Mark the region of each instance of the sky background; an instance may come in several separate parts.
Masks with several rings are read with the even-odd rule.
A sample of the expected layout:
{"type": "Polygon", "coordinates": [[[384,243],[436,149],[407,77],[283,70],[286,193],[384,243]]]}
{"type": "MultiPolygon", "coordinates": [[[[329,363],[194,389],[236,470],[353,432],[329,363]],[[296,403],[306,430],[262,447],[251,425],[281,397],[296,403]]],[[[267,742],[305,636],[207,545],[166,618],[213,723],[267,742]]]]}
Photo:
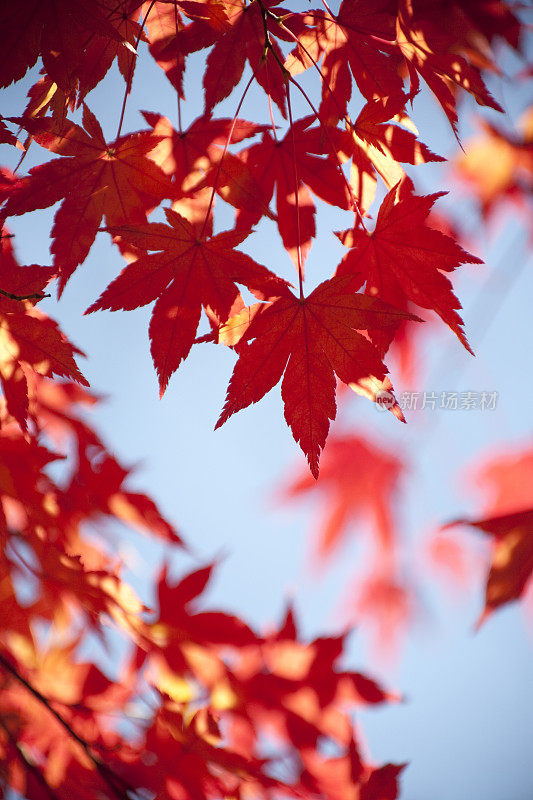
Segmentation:
{"type": "MultiPolygon", "coordinates": [[[[232,417],[220,430],[214,431],[236,355],[227,348],[200,344],[175,374],[161,402],[149,351],[147,328],[152,307],[132,312],[82,314],[125,264],[105,234],[99,234],[88,259],[69,283],[59,304],[53,298],[40,304],[88,356],[80,365],[95,392],[108,396],[90,419],[122,461],[138,467],[132,485],[152,495],[191,546],[194,556],[173,555],[172,568],[176,576],[200,561],[221,559],[210,594],[211,606],[234,610],[265,630],[279,622],[288,601],[293,601],[303,632],[308,636],[342,631],[354,586],[354,575],[364,564],[362,529],[357,529],[320,573],[310,567],[311,538],[321,508],[316,501],[282,504],[276,496],[286,480],[302,473],[306,462],[284,422],[279,386],[258,404],[232,417]]],[[[478,574],[461,596],[451,596],[431,573],[415,587],[419,610],[393,662],[376,659],[363,624],[351,637],[348,663],[378,677],[406,697],[403,703],[358,715],[371,755],[377,761],[411,762],[402,782],[405,800],[529,800],[533,795],[532,626],[518,603],[496,612],[476,634],[473,627],[483,605],[483,581],[478,574]]],[[[486,261],[486,266],[461,267],[453,283],[463,305],[466,331],[477,358],[473,359],[441,321],[421,334],[419,378],[415,387],[403,386],[391,368],[395,390],[499,392],[495,411],[426,411],[409,414],[407,426],[358,397],[351,400],[336,430],[361,434],[401,456],[410,468],[402,484],[398,512],[408,568],[418,542],[439,524],[460,516],[476,516],[484,498],[467,482],[468,467],[490,454],[531,444],[531,252],[519,218],[511,213],[488,234],[446,165],[411,168],[419,193],[451,189],[438,206],[461,218],[471,237],[471,250],[486,261]]],[[[124,132],[145,127],[138,109],[158,111],[177,123],[176,98],[163,76],[144,52],[126,111],[124,132]]],[[[345,251],[330,231],[351,226],[352,216],[318,203],[318,235],[306,265],[309,290],[331,274],[345,251]]],[[[20,263],[49,263],[48,238],[54,208],[9,221],[20,263]]],[[[149,605],[149,588],[161,558],[171,554],[156,542],[121,537],[119,547],[129,566],[129,578],[149,605]]],[[[425,93],[415,100],[413,115],[422,139],[433,151],[447,156],[459,151],[446,119],[434,100],[425,93]]],[[[89,95],[88,104],[97,115],[109,140],[115,135],[124,86],[114,67],[105,83],[89,95]]],[[[295,269],[267,224],[245,242],[245,250],[282,276],[296,281],[295,269]]],[[[507,113],[501,123],[512,130],[531,97],[531,88],[500,76],[489,85],[507,113]]],[[[202,55],[192,57],[187,72],[184,127],[201,112],[202,55]]],[[[268,121],[266,103],[260,91],[249,92],[240,116],[255,121],[268,121]]],[[[20,112],[30,79],[6,92],[4,114],[20,112]]],[[[475,103],[464,101],[460,134],[465,143],[471,133],[475,103]]],[[[219,202],[214,220],[218,231],[231,226],[233,213],[219,202]]],[[[44,152],[34,143],[24,164],[25,170],[43,159],[44,152]]],[[[232,117],[240,96],[236,93],[216,110],[232,117]]],[[[503,65],[510,76],[520,68],[517,60],[507,53],[503,65]]],[[[306,112],[295,98],[295,115],[306,112]]]]}

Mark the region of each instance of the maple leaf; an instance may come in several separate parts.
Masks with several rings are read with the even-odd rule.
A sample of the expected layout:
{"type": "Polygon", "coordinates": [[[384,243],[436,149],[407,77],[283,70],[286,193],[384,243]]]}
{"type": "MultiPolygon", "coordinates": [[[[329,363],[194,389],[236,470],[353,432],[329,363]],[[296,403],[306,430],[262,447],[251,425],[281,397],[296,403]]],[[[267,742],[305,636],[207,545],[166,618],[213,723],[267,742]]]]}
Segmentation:
{"type": "Polygon", "coordinates": [[[399,698],[385,691],[377,682],[359,672],[345,671],[339,668],[338,662],[342,657],[345,647],[347,634],[333,637],[319,637],[306,644],[300,640],[293,611],[289,608],[279,629],[266,638],[262,648],[266,662],[271,672],[293,680],[298,688],[302,685],[307,685],[315,692],[320,708],[325,709],[336,701],[338,693],[349,702],[359,705],[383,703],[387,700],[395,700],[399,698]]]}
{"type": "Polygon", "coordinates": [[[0,144],[9,144],[19,148],[19,149],[23,149],[15,134],[10,131],[5,124],[2,117],[0,115],[0,144]]]}
{"type": "Polygon", "coordinates": [[[533,478],[533,447],[531,443],[498,454],[479,466],[476,465],[474,472],[474,482],[481,487],[488,494],[487,501],[483,506],[483,516],[494,516],[512,513],[523,508],[527,508],[531,502],[531,482],[533,478]]]}
{"type": "Polygon", "coordinates": [[[331,713],[341,697],[343,703],[355,706],[381,703],[390,698],[376,682],[360,673],[342,671],[337,664],[343,653],[346,636],[318,638],[307,643],[299,638],[292,610],[289,609],[279,629],[265,638],[260,651],[249,647],[240,650],[229,670],[212,669],[205,678],[211,690],[211,702],[215,708],[226,711],[231,717],[236,741],[246,741],[247,734],[253,740],[254,732],[264,727],[275,731],[278,738],[286,740],[302,754],[326,738],[337,746],[349,740],[352,730],[346,717],[331,713]]]}
{"type": "MultiPolygon", "coordinates": [[[[251,171],[261,190],[263,206],[269,203],[276,190],[277,225],[284,245],[294,262],[298,263],[298,247],[304,259],[315,235],[315,207],[310,195],[309,189],[324,201],[343,209],[350,209],[351,202],[346,183],[334,161],[326,159],[320,155],[324,149],[320,128],[310,128],[315,118],[310,115],[295,122],[282,140],[275,139],[269,132],[265,132],[260,143],[252,146],[239,154],[251,171]],[[296,192],[298,197],[298,208],[296,204],[296,192]]],[[[247,228],[255,224],[264,212],[254,207],[245,199],[247,204],[237,214],[237,226],[247,228]]]]}
{"type": "Polygon", "coordinates": [[[487,106],[503,113],[503,109],[492,96],[485,85],[479,71],[457,52],[456,33],[451,37],[443,36],[440,17],[437,24],[426,13],[424,4],[413,3],[412,0],[400,0],[396,36],[397,44],[406,62],[411,84],[410,96],[411,100],[419,90],[419,74],[423,78],[441,105],[457,137],[457,118],[455,98],[451,88],[461,87],[472,94],[478,104],[487,106]]]}
{"type": "MultiPolygon", "coordinates": [[[[275,0],[265,0],[260,8],[258,3],[245,4],[239,0],[225,3],[227,21],[223,34],[211,24],[211,20],[196,20],[177,33],[175,43],[168,46],[170,53],[180,52],[187,54],[215,44],[207,58],[207,65],[203,79],[206,112],[210,112],[214,106],[228,96],[241,79],[247,59],[256,81],[276,104],[285,118],[285,79],[280,67],[284,59],[278,44],[271,38],[269,47],[265,48],[265,25],[270,37],[292,40],[278,23],[275,16],[283,18],[286,12],[275,0]],[[261,8],[268,12],[264,17],[261,8]]],[[[298,15],[289,15],[284,24],[291,27],[290,17],[298,15]]]]}
{"type": "Polygon", "coordinates": [[[306,298],[296,298],[286,287],[279,299],[258,309],[239,345],[239,357],[231,378],[223,411],[217,423],[217,429],[234,413],[261,399],[284,375],[281,389],[287,423],[308,459],[312,474],[317,478],[319,457],[326,440],[330,422],[336,415],[335,390],[335,375],[346,384],[355,383],[369,376],[384,378],[387,371],[374,346],[358,331],[375,327],[395,329],[400,320],[410,316],[374,298],[348,291],[349,278],[325,280],[306,298]]]}
{"type": "Polygon", "coordinates": [[[208,800],[214,796],[221,797],[234,796],[239,790],[242,782],[247,788],[256,784],[256,793],[284,789],[284,784],[269,776],[264,768],[265,760],[245,756],[222,746],[222,735],[213,714],[208,709],[201,709],[190,719],[174,704],[166,700],[155,716],[153,723],[146,732],[142,751],[154,757],[157,768],[143,766],[143,759],[137,759],[134,765],[134,774],[141,773],[143,785],[155,796],[183,800],[188,797],[198,800],[208,800]]]}
{"type": "Polygon", "coordinates": [[[483,134],[468,141],[465,152],[455,160],[454,167],[457,174],[468,183],[480,206],[483,215],[486,219],[493,210],[508,200],[513,202],[528,215],[527,199],[533,195],[533,110],[531,106],[520,119],[517,126],[520,133],[507,133],[483,120],[478,120],[483,134]]]}
{"type": "MultiPolygon", "coordinates": [[[[379,211],[374,231],[362,230],[358,227],[337,234],[342,243],[350,249],[337,268],[337,275],[354,275],[350,287],[356,290],[366,281],[365,292],[399,308],[407,308],[408,299],[420,307],[434,310],[456,335],[467,350],[472,352],[462,328],[463,322],[456,310],[462,307],[453,292],[451,283],[442,272],[451,272],[462,263],[482,263],[480,259],[468,253],[450,237],[426,224],[426,219],[434,202],[444,193],[422,196],[414,195],[409,181],[404,181],[393,188],[384,198],[379,211]]],[[[372,338],[383,354],[392,340],[388,331],[371,331],[372,338]]]]}
{"type": "Polygon", "coordinates": [[[150,53],[159,66],[163,69],[167,78],[177,91],[180,98],[184,98],[183,89],[183,75],[185,67],[185,57],[175,40],[176,33],[184,27],[184,25],[178,4],[170,4],[156,0],[156,3],[145,3],[144,7],[151,12],[144,16],[149,40],[149,49],[150,53]]]}
{"type": "Polygon", "coordinates": [[[183,0],[172,4],[159,0],[149,2],[145,1],[143,5],[145,27],[148,33],[150,53],[157,63],[163,70],[167,78],[177,91],[180,98],[184,98],[183,85],[183,77],[187,52],[177,34],[185,29],[184,14],[193,20],[198,20],[205,25],[206,44],[195,42],[198,47],[206,46],[216,40],[216,34],[224,34],[229,27],[228,4],[222,0],[209,0],[196,2],[192,0],[183,0]]]}
{"type": "Polygon", "coordinates": [[[320,115],[324,122],[334,124],[346,115],[347,105],[352,93],[352,75],[360,91],[367,100],[402,94],[403,82],[397,71],[397,58],[390,57],[395,54],[394,35],[394,18],[389,0],[343,0],[336,16],[320,10],[313,11],[303,19],[312,25],[299,36],[299,44],[287,62],[287,67],[293,75],[323,57],[321,72],[324,77],[320,115]]]}
{"type": "Polygon", "coordinates": [[[199,599],[211,577],[214,565],[212,564],[185,575],[177,584],[171,584],[168,577],[168,569],[166,565],[160,570],[157,586],[159,612],[156,620],[145,625],[141,628],[142,640],[142,648],[159,662],[163,660],[165,667],[163,673],[171,670],[179,676],[194,668],[196,649],[190,645],[205,647],[221,646],[237,648],[257,645],[260,640],[247,624],[236,616],[220,611],[204,611],[197,608],[199,599]]]}
{"type": "Polygon", "coordinates": [[[283,491],[282,497],[289,499],[310,492],[317,492],[323,497],[321,518],[316,537],[316,562],[323,565],[325,559],[340,543],[350,527],[358,523],[361,518],[370,518],[378,549],[385,550],[395,540],[394,503],[400,477],[405,467],[399,459],[381,448],[361,437],[336,435],[330,438],[324,452],[320,478],[315,484],[307,474],[290,481],[283,491]]]}
{"type": "Polygon", "coordinates": [[[0,378],[8,410],[22,428],[26,430],[29,407],[27,374],[35,371],[48,377],[57,376],[68,378],[88,385],[75,363],[74,355],[83,353],[70,343],[53,320],[31,307],[31,303],[44,297],[43,290],[55,273],[54,268],[37,265],[21,266],[16,261],[10,237],[5,228],[1,228],[0,241],[0,378]]]}
{"type": "Polygon", "coordinates": [[[95,117],[84,104],[83,113],[84,129],[68,121],[59,131],[52,119],[20,120],[40,145],[63,156],[33,168],[28,176],[19,180],[13,188],[3,211],[4,217],[23,214],[36,209],[45,208],[64,199],[56,214],[52,232],[53,240],[51,248],[59,275],[59,294],[63,291],[66,283],[76,268],[87,256],[104,215],[108,226],[145,221],[147,212],[157,206],[164,197],[172,197],[174,191],[170,179],[147,155],[160,141],[148,132],[127,135],[110,144],[106,144],[100,125],[95,117]]]}
{"type": "Polygon", "coordinates": [[[400,95],[392,97],[375,99],[366,103],[353,124],[347,117],[346,132],[335,137],[341,157],[352,158],[351,177],[351,184],[358,198],[361,211],[366,212],[374,199],[377,180],[376,175],[380,176],[389,190],[393,188],[406,175],[399,163],[419,164],[446,160],[431,151],[426,145],[417,139],[416,129],[404,111],[405,96],[400,95]],[[400,125],[407,125],[408,129],[400,125]]]}
{"type": "Polygon", "coordinates": [[[444,528],[459,525],[469,525],[486,533],[494,540],[492,551],[492,563],[487,580],[485,609],[478,623],[479,626],[493,610],[503,604],[519,598],[523,593],[533,566],[533,512],[529,510],[531,503],[531,484],[530,477],[533,471],[533,451],[531,445],[497,455],[474,469],[474,482],[484,488],[487,495],[482,512],[474,519],[460,519],[448,524],[444,528]]]}
{"type": "Polygon", "coordinates": [[[514,513],[481,519],[458,519],[445,526],[466,525],[481,530],[495,539],[490,570],[487,578],[485,608],[478,622],[478,626],[498,607],[517,599],[522,595],[533,571],[533,509],[528,508],[514,513]]]}
{"type": "Polygon", "coordinates": [[[136,48],[139,41],[146,41],[141,25],[138,21],[140,3],[136,0],[98,0],[100,10],[109,25],[113,28],[115,32],[100,30],[91,35],[86,46],[81,63],[77,71],[78,85],[77,105],[79,106],[86,95],[102,81],[115,59],[120,73],[126,83],[126,91],[130,92],[137,56],[136,48]]]}
{"type": "MultiPolygon", "coordinates": [[[[176,197],[188,195],[198,189],[209,169],[216,165],[217,191],[225,186],[227,198],[227,186],[235,183],[234,164],[238,163],[244,170],[245,164],[230,153],[226,152],[222,160],[223,147],[228,140],[231,132],[231,143],[236,143],[265,131],[266,126],[239,119],[234,120],[222,118],[214,119],[208,115],[196,118],[187,129],[177,132],[166,117],[149,112],[143,112],[143,116],[153,129],[153,134],[159,138],[159,142],[150,154],[150,158],[167,174],[173,176],[176,186],[176,197]]],[[[261,194],[261,189],[256,182],[248,188],[244,199],[249,203],[253,201],[258,208],[258,219],[268,207],[265,201],[259,206],[254,194],[261,194]]],[[[249,175],[248,182],[252,180],[249,175]]]]}
{"type": "Polygon", "coordinates": [[[0,337],[3,352],[0,357],[0,371],[9,411],[25,429],[28,409],[27,386],[23,368],[27,365],[42,375],[49,377],[55,375],[68,378],[79,382],[85,386],[89,385],[79,370],[74,359],[74,353],[83,355],[82,351],[72,345],[64,335],[55,321],[41,314],[36,310],[2,312],[0,300],[0,337]]]}
{"type": "Polygon", "coordinates": [[[0,86],[8,86],[13,80],[20,80],[41,54],[47,74],[66,92],[71,92],[77,88],[78,72],[88,45],[95,35],[119,44],[126,40],[109,19],[109,11],[116,11],[116,17],[122,21],[123,0],[96,0],[78,0],[74,3],[69,0],[26,0],[14,6],[4,6],[0,12],[0,27],[3,37],[0,60],[0,86]]]}
{"type": "MultiPolygon", "coordinates": [[[[24,118],[44,117],[50,111],[53,120],[59,131],[64,125],[69,111],[75,111],[76,98],[62,91],[52,79],[42,70],[43,76],[34,84],[30,88],[27,93],[28,103],[22,114],[24,118]]],[[[33,137],[29,133],[26,146],[33,137]]]]}
{"type": "Polygon", "coordinates": [[[223,320],[227,318],[239,293],[235,282],[242,284],[263,298],[276,296],[287,284],[247,255],[233,249],[245,239],[249,232],[226,231],[210,238],[200,238],[197,230],[183,217],[171,209],[165,209],[168,225],[160,223],[148,223],[143,226],[112,229],[132,245],[161,252],[141,256],[131,264],[111,283],[98,300],[87,309],[87,314],[101,309],[133,309],[157,300],[150,324],[151,351],[159,379],[161,395],[165,391],[169,378],[187,356],[194,342],[200,318],[202,306],[210,306],[223,320]]]}

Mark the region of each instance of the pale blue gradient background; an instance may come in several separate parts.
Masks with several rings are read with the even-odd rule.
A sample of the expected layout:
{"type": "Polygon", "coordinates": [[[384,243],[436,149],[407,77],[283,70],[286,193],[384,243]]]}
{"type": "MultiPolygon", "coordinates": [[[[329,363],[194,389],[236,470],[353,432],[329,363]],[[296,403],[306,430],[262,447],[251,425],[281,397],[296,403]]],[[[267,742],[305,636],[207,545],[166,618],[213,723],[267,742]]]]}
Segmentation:
{"type": "MultiPolygon", "coordinates": [[[[363,555],[360,536],[352,538],[320,576],[308,570],[310,539],[318,508],[313,502],[281,507],[273,501],[275,487],[304,468],[305,461],[284,422],[279,387],[257,405],[236,415],[220,430],[213,432],[236,356],[228,348],[198,345],[173,379],[161,402],[149,353],[147,329],[151,308],[122,313],[81,314],[124,265],[105,234],[100,233],[88,259],[70,282],[58,306],[53,299],[41,303],[89,358],[80,365],[95,391],[110,396],[91,418],[120,458],[138,466],[135,485],[153,495],[190,544],[195,558],[175,555],[175,575],[201,560],[222,559],[209,597],[212,605],[232,609],[263,628],[278,622],[289,599],[294,601],[303,632],[309,636],[342,630],[344,622],[338,611],[363,555]]],[[[412,762],[404,774],[402,797],[408,800],[529,800],[533,795],[533,716],[531,627],[517,603],[495,614],[475,636],[472,628],[482,606],[482,586],[477,582],[460,602],[448,602],[431,575],[419,588],[423,613],[409,634],[397,666],[379,665],[365,646],[364,630],[350,638],[350,664],[372,672],[406,696],[406,703],[360,714],[370,751],[376,761],[412,762]]],[[[424,535],[431,526],[478,510],[479,500],[462,480],[464,467],[491,449],[530,442],[533,383],[531,376],[531,258],[519,220],[514,219],[475,252],[486,260],[487,267],[465,267],[457,273],[454,284],[463,304],[467,332],[477,358],[471,358],[442,323],[422,337],[424,364],[419,390],[499,391],[499,405],[494,412],[429,412],[412,415],[407,426],[356,397],[343,421],[343,431],[353,427],[401,453],[410,466],[399,512],[405,541],[424,535]],[[490,271],[497,270],[491,296],[483,289],[490,271]],[[480,291],[488,301],[480,308],[480,291]]],[[[170,86],[145,56],[134,84],[123,131],[137,130],[145,124],[136,109],[160,111],[177,124],[176,102],[170,86]]],[[[350,226],[352,216],[319,205],[319,235],[306,265],[310,289],[332,273],[344,250],[329,231],[350,226]]],[[[52,212],[48,210],[10,221],[21,263],[47,263],[52,212]]],[[[141,538],[119,541],[130,567],[129,577],[148,604],[148,588],[166,548],[141,538]]],[[[415,101],[413,117],[426,144],[444,156],[457,151],[446,117],[426,94],[415,101]]],[[[476,217],[442,167],[429,166],[412,169],[419,191],[453,190],[440,205],[469,218],[466,225],[475,237],[476,217]]],[[[115,135],[124,85],[116,72],[87,99],[110,140],[115,135]]],[[[270,223],[245,243],[256,260],[294,281],[295,272],[270,223]]],[[[530,98],[530,85],[521,91],[501,77],[490,86],[509,114],[501,123],[511,125],[530,98]]],[[[188,67],[184,126],[200,113],[201,58],[195,56],[188,67]]],[[[269,121],[262,93],[252,90],[240,116],[269,121]]],[[[6,92],[5,115],[21,109],[21,86],[6,92]]],[[[217,230],[231,226],[232,213],[218,202],[217,230]]],[[[474,103],[465,102],[461,134],[467,139],[474,103]]],[[[44,151],[32,144],[25,169],[42,159],[44,151]]],[[[237,95],[216,110],[232,116],[238,101],[237,95]]],[[[517,72],[517,60],[506,56],[508,73],[517,72]]],[[[295,115],[307,112],[295,98],[295,115]]]]}

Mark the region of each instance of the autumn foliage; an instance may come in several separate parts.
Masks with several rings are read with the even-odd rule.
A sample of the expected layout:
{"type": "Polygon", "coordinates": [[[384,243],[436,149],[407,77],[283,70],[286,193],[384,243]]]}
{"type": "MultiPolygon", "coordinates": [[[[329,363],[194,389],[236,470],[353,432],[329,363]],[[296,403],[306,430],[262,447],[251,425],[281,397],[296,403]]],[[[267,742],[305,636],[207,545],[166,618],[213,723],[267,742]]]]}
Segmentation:
{"type": "MultiPolygon", "coordinates": [[[[31,800],[282,798],[341,800],[395,800],[404,764],[374,764],[362,746],[353,715],[361,706],[399,701],[400,697],[344,663],[347,633],[305,640],[291,606],[273,630],[259,631],[235,614],[206,607],[203,598],[216,564],[204,564],[175,580],[163,563],[149,608],[128,584],[109,532],[115,523],[166,542],[170,553],[188,544],[94,430],[89,411],[99,402],[82,373],[82,353],[38,303],[57,288],[58,297],[101,235],[122,253],[124,269],[88,300],[86,313],[128,311],[153,303],[148,331],[161,396],[185,359],[206,344],[235,351],[235,362],[217,428],[280,384],[285,420],[309,465],[280,491],[284,503],[309,493],[323,498],[314,551],[319,560],[332,555],[355,519],[369,518],[374,555],[357,591],[360,613],[375,616],[386,639],[408,621],[411,599],[399,568],[394,504],[405,462],[371,439],[348,430],[327,436],[339,409],[354,393],[405,420],[405,407],[394,390],[393,362],[408,373],[427,319],[447,327],[472,354],[452,279],[463,264],[482,264],[440,209],[441,190],[427,195],[416,189],[416,166],[445,160],[423,143],[409,114],[420,90],[430,91],[458,149],[454,169],[474,197],[487,224],[502,203],[530,213],[533,188],[533,129],[530,111],[516,135],[487,121],[474,144],[460,150],[459,116],[464,95],[491,110],[502,111],[486,84],[504,47],[525,58],[526,23],[512,3],[478,0],[345,0],[333,9],[265,0],[25,0],[0,7],[0,86],[29,86],[26,102],[0,120],[0,141],[6,154],[0,174],[0,527],[0,787],[31,800]],[[125,133],[125,108],[135,102],[135,76],[151,58],[176,92],[178,110],[143,111],[143,128],[125,133]],[[49,263],[20,265],[12,229],[15,219],[54,207],[49,263]],[[328,263],[323,281],[304,271],[324,203],[338,210],[341,230],[334,231],[346,251],[339,263],[328,263]],[[91,94],[115,63],[124,81],[123,97],[115,98],[117,131],[107,138],[91,107],[91,94]],[[204,112],[187,127],[182,125],[185,69],[201,50],[204,112]],[[291,282],[280,265],[255,261],[251,235],[258,225],[279,239],[291,263],[291,282]],[[265,97],[262,121],[246,120],[246,98],[252,86],[265,97]],[[113,651],[113,674],[91,660],[91,642],[97,639],[113,651]],[[39,160],[25,173],[25,159],[29,152],[39,160]],[[233,221],[222,231],[217,210],[233,221]],[[218,110],[233,102],[234,116],[218,110]]],[[[449,522],[431,542],[433,560],[458,577],[465,553],[448,534],[461,523],[494,541],[483,616],[522,596],[533,568],[533,499],[507,476],[533,470],[531,448],[484,468],[495,499],[473,517],[449,522]]]]}

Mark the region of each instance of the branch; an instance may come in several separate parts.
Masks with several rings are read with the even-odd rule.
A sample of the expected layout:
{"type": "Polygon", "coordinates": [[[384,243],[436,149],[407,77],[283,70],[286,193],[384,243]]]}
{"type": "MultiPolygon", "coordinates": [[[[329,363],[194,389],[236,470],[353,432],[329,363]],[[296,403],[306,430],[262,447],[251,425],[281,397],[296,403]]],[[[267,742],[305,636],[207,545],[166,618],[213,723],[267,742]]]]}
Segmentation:
{"type": "Polygon", "coordinates": [[[136,793],[136,789],[128,784],[124,779],[117,775],[103,762],[93,754],[90,746],[51,705],[49,700],[20,674],[15,666],[0,652],[0,665],[27,689],[30,694],[46,707],[68,734],[82,749],[111,791],[119,800],[130,800],[130,792],[136,793]]]}
{"type": "Polygon", "coordinates": [[[39,300],[51,297],[51,295],[47,293],[41,292],[34,293],[26,295],[18,295],[4,290],[0,288],[0,295],[5,297],[8,299],[17,301],[34,300],[32,299],[39,300]]]}

